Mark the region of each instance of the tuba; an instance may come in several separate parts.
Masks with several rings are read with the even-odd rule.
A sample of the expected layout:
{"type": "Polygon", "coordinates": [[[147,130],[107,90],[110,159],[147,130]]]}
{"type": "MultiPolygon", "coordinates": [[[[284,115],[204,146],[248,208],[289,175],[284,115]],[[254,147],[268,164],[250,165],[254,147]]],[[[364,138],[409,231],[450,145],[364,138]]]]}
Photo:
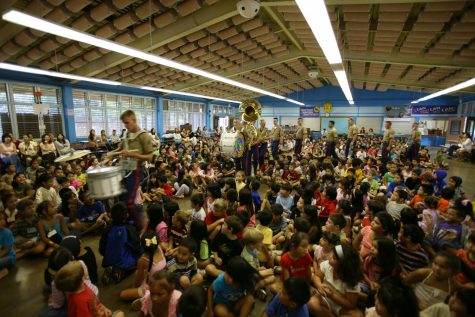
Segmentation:
{"type": "Polygon", "coordinates": [[[241,119],[246,122],[248,122],[248,129],[249,129],[248,133],[254,137],[252,138],[256,141],[257,134],[257,130],[254,125],[255,121],[259,120],[261,114],[262,108],[261,104],[257,100],[249,99],[242,102],[239,108],[239,112],[242,114],[241,119]]]}

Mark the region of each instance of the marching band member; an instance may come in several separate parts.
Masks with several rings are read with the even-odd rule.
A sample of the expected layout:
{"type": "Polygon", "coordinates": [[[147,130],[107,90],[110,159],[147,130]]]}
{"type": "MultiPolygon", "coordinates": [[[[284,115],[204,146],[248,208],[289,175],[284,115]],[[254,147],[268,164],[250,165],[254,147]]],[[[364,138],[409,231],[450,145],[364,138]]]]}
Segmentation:
{"type": "Polygon", "coordinates": [[[307,134],[306,128],[303,125],[303,120],[302,118],[298,118],[297,123],[298,123],[298,127],[296,132],[295,135],[295,145],[294,154],[299,155],[301,154],[302,148],[302,143],[305,138],[306,140],[307,134]]]}
{"type": "Polygon", "coordinates": [[[357,125],[353,123],[353,118],[349,118],[348,121],[348,137],[345,149],[345,157],[348,159],[349,155],[353,156],[355,155],[354,151],[354,147],[356,142],[358,131],[357,125]]]}
{"type": "Polygon", "coordinates": [[[326,151],[325,155],[326,157],[331,156],[337,159],[338,159],[338,156],[335,151],[336,143],[337,138],[338,140],[338,133],[336,128],[334,127],[335,123],[332,119],[330,122],[329,120],[328,127],[329,129],[327,133],[326,142],[326,151]]]}
{"type": "Polygon", "coordinates": [[[123,183],[127,191],[118,198],[127,204],[131,219],[137,221],[136,217],[135,200],[139,186],[143,179],[144,171],[144,163],[147,161],[151,161],[153,157],[153,140],[150,134],[143,130],[138,126],[135,113],[131,110],[127,110],[121,114],[120,118],[127,130],[124,136],[124,140],[119,146],[117,150],[110,152],[111,153],[121,152],[122,157],[131,159],[132,164],[135,164],[135,170],[124,178],[123,183]]]}
{"type": "MultiPolygon", "coordinates": [[[[264,163],[265,154],[266,154],[268,146],[268,141],[270,137],[269,131],[270,130],[266,128],[266,122],[263,118],[260,121],[260,126],[258,130],[257,131],[257,141],[259,149],[258,148],[259,153],[258,158],[259,167],[263,165],[264,163]]],[[[255,173],[256,175],[256,170],[255,173]]]]}
{"type": "Polygon", "coordinates": [[[274,161],[278,161],[279,148],[279,144],[283,144],[283,133],[282,129],[278,124],[278,118],[274,118],[273,121],[274,126],[273,127],[270,132],[271,144],[271,148],[272,156],[274,161]]]}
{"type": "Polygon", "coordinates": [[[421,132],[419,131],[419,127],[418,123],[414,122],[412,126],[411,143],[407,151],[407,158],[411,161],[415,159],[415,160],[419,160],[419,154],[421,138],[421,132]]]}
{"type": "Polygon", "coordinates": [[[392,124],[392,122],[390,121],[386,121],[385,124],[385,131],[383,135],[383,141],[382,139],[381,149],[382,161],[385,167],[386,163],[390,160],[389,154],[390,156],[390,151],[393,140],[394,142],[395,135],[395,131],[391,128],[392,124]]]}

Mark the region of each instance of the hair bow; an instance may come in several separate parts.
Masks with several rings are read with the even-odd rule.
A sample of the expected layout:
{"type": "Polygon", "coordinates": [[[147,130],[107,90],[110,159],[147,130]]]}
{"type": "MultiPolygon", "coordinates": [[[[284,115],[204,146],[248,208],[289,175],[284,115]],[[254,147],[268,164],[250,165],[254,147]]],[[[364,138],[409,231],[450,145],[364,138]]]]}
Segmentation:
{"type": "Polygon", "coordinates": [[[156,236],[152,237],[154,238],[149,239],[145,238],[145,241],[146,247],[150,247],[152,245],[156,245],[158,244],[156,236]]]}

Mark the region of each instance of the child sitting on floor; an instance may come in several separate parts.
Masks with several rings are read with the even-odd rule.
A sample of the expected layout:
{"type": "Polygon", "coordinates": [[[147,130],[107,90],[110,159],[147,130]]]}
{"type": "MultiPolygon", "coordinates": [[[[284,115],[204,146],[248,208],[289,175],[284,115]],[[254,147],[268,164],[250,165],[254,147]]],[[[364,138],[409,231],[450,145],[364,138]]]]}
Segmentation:
{"type": "Polygon", "coordinates": [[[16,254],[14,248],[14,238],[11,230],[6,227],[6,216],[4,213],[0,213],[0,279],[4,278],[8,273],[8,269],[14,266],[16,262],[16,254]]]}
{"type": "Polygon", "coordinates": [[[307,282],[299,278],[292,277],[284,281],[283,287],[279,294],[275,296],[273,300],[268,304],[261,317],[279,317],[283,316],[292,317],[305,317],[309,316],[308,308],[306,303],[310,300],[311,295],[309,285],[307,282]]]}
{"type": "Polygon", "coordinates": [[[188,287],[193,284],[200,284],[203,280],[202,276],[197,272],[197,261],[195,255],[197,248],[196,242],[191,238],[184,238],[180,243],[173,258],[167,262],[167,270],[175,274],[178,278],[179,286],[184,289],[188,287]]]}
{"type": "Polygon", "coordinates": [[[208,291],[208,303],[207,307],[209,316],[223,317],[232,316],[236,316],[245,317],[249,316],[253,306],[254,300],[251,294],[253,285],[252,280],[254,272],[252,268],[243,258],[236,256],[229,261],[226,267],[226,271],[218,276],[214,281],[208,291]]]}
{"type": "Polygon", "coordinates": [[[128,217],[127,206],[123,203],[118,203],[112,207],[111,213],[112,221],[112,225],[104,231],[99,243],[99,252],[104,256],[102,266],[105,268],[102,279],[103,284],[108,285],[112,279],[117,283],[125,277],[125,273],[135,269],[138,260],[143,251],[140,246],[140,242],[135,227],[125,223],[128,217]]]}
{"type": "Polygon", "coordinates": [[[71,261],[60,269],[56,275],[54,282],[57,288],[63,292],[67,292],[68,312],[68,317],[110,316],[117,317],[121,317],[126,316],[120,311],[116,311],[113,313],[106,307],[102,304],[94,293],[85,283],[85,271],[82,264],[78,261],[71,261]]]}
{"type": "Polygon", "coordinates": [[[37,255],[43,253],[46,245],[42,240],[38,239],[38,230],[37,230],[39,218],[36,214],[33,201],[29,199],[24,199],[17,203],[17,207],[20,217],[20,219],[15,222],[11,229],[15,237],[15,246],[17,250],[17,259],[25,255],[37,255]]]}

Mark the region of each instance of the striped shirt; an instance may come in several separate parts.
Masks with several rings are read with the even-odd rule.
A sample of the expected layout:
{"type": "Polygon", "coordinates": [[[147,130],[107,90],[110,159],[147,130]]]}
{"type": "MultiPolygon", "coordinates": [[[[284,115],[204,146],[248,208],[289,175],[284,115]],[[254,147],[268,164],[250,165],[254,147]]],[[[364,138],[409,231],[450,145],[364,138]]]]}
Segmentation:
{"type": "Polygon", "coordinates": [[[418,269],[428,267],[429,263],[429,259],[427,254],[421,247],[417,250],[413,251],[408,249],[398,240],[395,245],[399,260],[402,267],[407,273],[409,273],[418,269]]]}
{"type": "Polygon", "coordinates": [[[174,273],[178,276],[186,276],[191,279],[197,272],[197,261],[195,257],[194,256],[191,260],[186,263],[178,263],[175,258],[173,258],[167,262],[167,270],[174,273]]]}

